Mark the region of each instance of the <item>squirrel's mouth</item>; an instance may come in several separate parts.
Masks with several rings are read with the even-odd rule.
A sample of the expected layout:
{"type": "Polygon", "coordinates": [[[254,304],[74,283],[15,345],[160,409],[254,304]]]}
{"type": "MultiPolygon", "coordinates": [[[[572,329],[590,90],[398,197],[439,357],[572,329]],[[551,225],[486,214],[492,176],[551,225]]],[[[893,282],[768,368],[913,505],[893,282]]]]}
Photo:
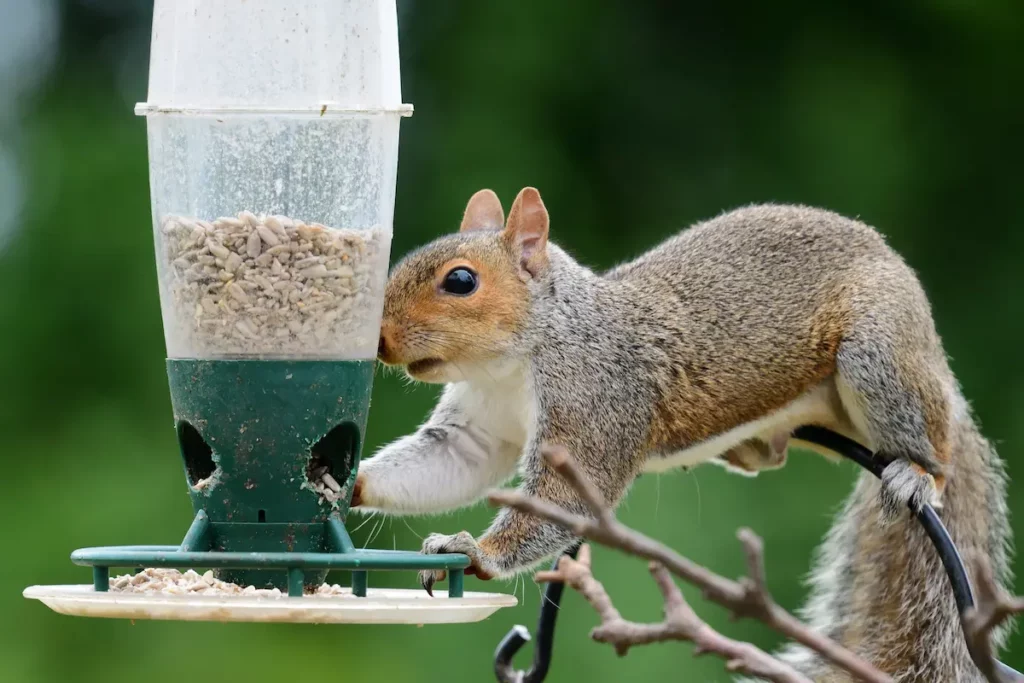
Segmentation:
{"type": "Polygon", "coordinates": [[[412,362],[407,365],[407,371],[412,375],[421,374],[438,367],[444,364],[445,361],[439,358],[427,358],[412,362]]]}

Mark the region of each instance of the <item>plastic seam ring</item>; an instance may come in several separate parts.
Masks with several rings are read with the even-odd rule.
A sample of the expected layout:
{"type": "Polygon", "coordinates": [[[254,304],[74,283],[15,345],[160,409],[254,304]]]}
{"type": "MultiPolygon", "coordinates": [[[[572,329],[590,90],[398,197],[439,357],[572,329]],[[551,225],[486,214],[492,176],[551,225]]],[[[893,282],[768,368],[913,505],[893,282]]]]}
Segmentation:
{"type": "Polygon", "coordinates": [[[404,104],[387,106],[373,105],[342,105],[328,102],[306,107],[283,107],[244,105],[228,105],[220,106],[198,105],[160,105],[146,102],[136,103],[134,110],[136,115],[142,116],[168,114],[201,115],[245,115],[254,114],[324,116],[358,116],[395,114],[405,117],[411,116],[414,110],[412,104],[404,104]]]}

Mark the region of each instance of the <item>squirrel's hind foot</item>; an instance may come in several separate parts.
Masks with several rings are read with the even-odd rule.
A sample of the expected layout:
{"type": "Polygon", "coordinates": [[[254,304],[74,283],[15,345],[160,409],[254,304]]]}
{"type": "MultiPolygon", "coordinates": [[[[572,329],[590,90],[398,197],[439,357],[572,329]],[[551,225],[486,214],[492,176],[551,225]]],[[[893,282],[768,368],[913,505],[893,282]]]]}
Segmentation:
{"type": "Polygon", "coordinates": [[[883,523],[888,524],[895,520],[908,506],[914,511],[918,511],[926,504],[930,504],[937,509],[941,509],[941,476],[938,480],[918,465],[908,460],[898,459],[891,462],[882,472],[880,493],[883,523]]]}
{"type": "Polygon", "coordinates": [[[789,434],[785,432],[781,432],[772,436],[770,440],[764,441],[759,438],[751,439],[739,444],[718,457],[718,461],[731,471],[747,476],[754,476],[761,471],[781,468],[787,462],[787,450],[789,434]]]}

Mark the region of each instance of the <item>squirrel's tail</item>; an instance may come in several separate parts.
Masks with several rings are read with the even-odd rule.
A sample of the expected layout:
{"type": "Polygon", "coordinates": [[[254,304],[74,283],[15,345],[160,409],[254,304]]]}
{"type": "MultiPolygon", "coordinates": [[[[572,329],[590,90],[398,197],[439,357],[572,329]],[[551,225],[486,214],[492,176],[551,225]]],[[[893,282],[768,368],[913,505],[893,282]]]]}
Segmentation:
{"type": "MultiPolygon", "coordinates": [[[[898,683],[979,682],[984,680],[969,657],[949,580],[935,550],[920,524],[908,511],[887,527],[880,522],[879,481],[869,473],[862,474],[818,552],[810,578],[811,594],[802,615],[813,628],[839,642],[895,678],[898,683]]],[[[979,430],[964,399],[957,393],[955,399],[951,456],[940,515],[966,563],[973,582],[973,566],[979,557],[986,560],[1000,585],[1010,584],[1010,533],[1006,500],[1006,479],[1003,463],[979,430]]],[[[854,680],[801,646],[794,645],[783,650],[781,657],[819,683],[839,683],[854,680]]],[[[1007,628],[995,635],[995,646],[1001,647],[1006,636],[1007,628]]]]}

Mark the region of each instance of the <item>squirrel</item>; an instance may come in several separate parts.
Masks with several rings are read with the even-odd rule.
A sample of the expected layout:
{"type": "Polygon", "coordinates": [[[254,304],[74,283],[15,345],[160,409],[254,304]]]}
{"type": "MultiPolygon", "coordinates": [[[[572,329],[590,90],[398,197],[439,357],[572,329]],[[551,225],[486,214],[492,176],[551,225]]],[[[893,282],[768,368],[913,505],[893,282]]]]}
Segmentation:
{"type": "MultiPolygon", "coordinates": [[[[446,385],[432,415],[416,432],[388,444],[360,465],[352,507],[398,515],[440,512],[471,504],[519,472],[522,491],[551,501],[574,513],[590,514],[581,499],[538,456],[543,443],[563,445],[614,507],[638,475],[712,462],[748,476],[784,465],[790,445],[837,456],[789,435],[800,425],[820,425],[856,440],[888,462],[881,481],[863,472],[817,555],[804,616],[810,624],[903,682],[981,681],[963,642],[955,601],[937,555],[907,506],[935,505],[967,562],[984,556],[1004,586],[1010,578],[1004,465],[981,434],[950,368],[920,279],[877,231],[862,222],[807,206],[757,205],[734,210],[686,229],[635,259],[603,273],[593,272],[549,240],[549,214],[536,188],[522,189],[506,217],[496,193],[483,189],[469,199],[459,230],[412,252],[393,267],[386,285],[378,358],[385,365],[402,367],[413,380],[446,385]]],[[[568,548],[576,541],[570,531],[510,509],[502,509],[483,536],[431,534],[423,542],[423,553],[466,553],[473,563],[467,572],[484,579],[512,576],[568,548]]],[[[781,655],[817,681],[840,682],[849,676],[796,645],[781,655]]],[[[427,591],[444,573],[423,572],[420,579],[427,591]]]]}

